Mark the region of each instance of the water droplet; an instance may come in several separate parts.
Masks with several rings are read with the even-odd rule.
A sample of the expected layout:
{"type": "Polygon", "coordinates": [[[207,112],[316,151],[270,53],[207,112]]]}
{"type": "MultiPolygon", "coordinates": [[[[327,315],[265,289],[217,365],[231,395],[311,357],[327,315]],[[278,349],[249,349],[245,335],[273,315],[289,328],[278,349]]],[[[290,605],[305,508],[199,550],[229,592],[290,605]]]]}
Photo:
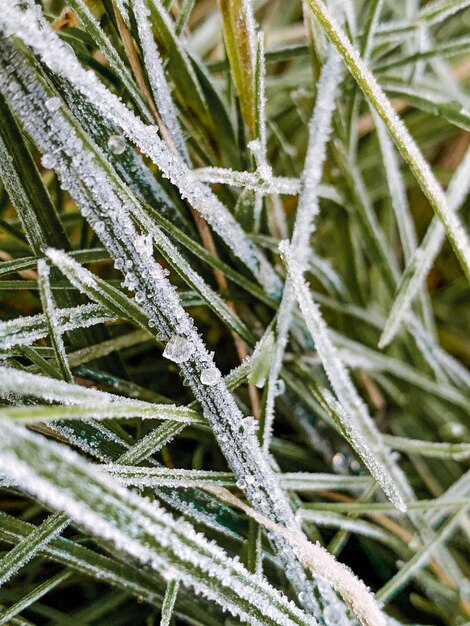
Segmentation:
{"type": "Polygon", "coordinates": [[[219,381],[220,377],[220,371],[215,367],[209,367],[201,371],[200,380],[202,384],[209,386],[215,385],[219,381]]]}
{"type": "Polygon", "coordinates": [[[444,425],[441,429],[442,433],[444,437],[454,438],[455,439],[463,437],[465,434],[465,427],[461,422],[452,421],[454,422],[449,422],[444,425]]]}
{"type": "Polygon", "coordinates": [[[359,462],[355,459],[352,459],[350,463],[350,468],[353,473],[357,473],[360,472],[361,468],[361,466],[359,462]]]}
{"type": "Polygon", "coordinates": [[[245,480],[243,479],[241,479],[236,482],[238,488],[242,489],[242,490],[246,488],[247,484],[245,480]]]}
{"type": "Polygon", "coordinates": [[[118,155],[122,154],[126,148],[126,141],[124,137],[120,135],[113,135],[109,137],[107,144],[112,153],[118,155]]]}
{"type": "Polygon", "coordinates": [[[173,335],[168,342],[164,350],[163,355],[166,358],[176,363],[182,363],[186,361],[190,358],[193,351],[193,347],[190,341],[185,337],[177,335],[173,335]]]}
{"type": "Polygon", "coordinates": [[[333,458],[332,461],[332,467],[335,472],[340,473],[344,473],[347,469],[347,461],[345,456],[341,453],[336,453],[333,458]]]}
{"type": "Polygon", "coordinates": [[[48,111],[53,112],[57,111],[61,106],[62,104],[62,100],[58,97],[50,97],[52,98],[48,98],[45,102],[45,106],[48,111]]]}

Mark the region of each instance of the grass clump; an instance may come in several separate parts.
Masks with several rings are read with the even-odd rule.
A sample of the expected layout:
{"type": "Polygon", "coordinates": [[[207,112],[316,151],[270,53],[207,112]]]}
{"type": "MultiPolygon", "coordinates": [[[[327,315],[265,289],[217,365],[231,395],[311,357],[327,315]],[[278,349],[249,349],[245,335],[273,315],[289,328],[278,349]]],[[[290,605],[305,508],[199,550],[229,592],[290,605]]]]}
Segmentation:
{"type": "Polygon", "coordinates": [[[348,625],[429,624],[457,626],[470,620],[468,573],[469,439],[468,288],[470,253],[465,204],[470,186],[467,1],[269,2],[253,0],[151,0],[53,1],[14,0],[0,5],[0,151],[1,208],[0,439],[0,624],[129,625],[175,624],[348,625]]]}

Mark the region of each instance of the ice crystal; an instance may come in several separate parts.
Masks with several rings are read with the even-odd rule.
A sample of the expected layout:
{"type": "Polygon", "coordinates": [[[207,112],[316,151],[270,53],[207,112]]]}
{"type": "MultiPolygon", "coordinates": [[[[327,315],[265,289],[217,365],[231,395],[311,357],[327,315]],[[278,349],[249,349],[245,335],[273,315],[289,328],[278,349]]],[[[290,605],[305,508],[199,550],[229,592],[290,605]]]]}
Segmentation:
{"type": "Polygon", "coordinates": [[[165,347],[163,354],[164,357],[178,364],[186,362],[191,357],[193,350],[190,340],[183,336],[173,335],[168,342],[165,347]]]}
{"type": "Polygon", "coordinates": [[[52,112],[56,111],[60,108],[62,104],[62,100],[58,97],[50,97],[52,98],[48,98],[45,102],[45,106],[48,110],[52,112]]]}
{"type": "Polygon", "coordinates": [[[219,381],[221,376],[220,372],[217,368],[211,367],[202,370],[200,377],[202,384],[209,386],[215,385],[219,381]]]}

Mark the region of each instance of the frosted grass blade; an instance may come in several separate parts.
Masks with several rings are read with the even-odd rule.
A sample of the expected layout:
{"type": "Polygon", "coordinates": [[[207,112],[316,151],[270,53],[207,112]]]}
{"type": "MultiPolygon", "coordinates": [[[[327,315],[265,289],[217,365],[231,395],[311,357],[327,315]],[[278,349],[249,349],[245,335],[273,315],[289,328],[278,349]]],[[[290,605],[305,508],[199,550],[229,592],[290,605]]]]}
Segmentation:
{"type": "MultiPolygon", "coordinates": [[[[445,235],[442,223],[434,217],[420,245],[409,262],[398,286],[393,305],[388,317],[378,347],[384,347],[390,343],[400,327],[401,323],[408,313],[413,300],[420,291],[426,277],[433,263],[441,248],[445,235]]],[[[452,211],[458,211],[470,189],[470,149],[468,149],[465,156],[454,175],[447,191],[448,201],[452,211]]]]}
{"type": "Polygon", "coordinates": [[[170,580],[177,576],[185,586],[190,586],[251,624],[259,624],[288,626],[314,624],[315,620],[298,609],[270,586],[247,572],[243,566],[229,558],[224,552],[195,531],[189,523],[183,521],[176,527],[172,517],[159,506],[125,490],[71,451],[17,426],[2,422],[0,429],[2,433],[1,446],[3,451],[0,462],[1,471],[21,482],[24,488],[54,508],[61,508],[77,522],[114,545],[119,550],[161,572],[170,580]]]}
{"type": "Polygon", "coordinates": [[[345,434],[350,439],[352,444],[393,504],[401,511],[405,511],[406,507],[400,488],[389,471],[387,459],[389,454],[379,432],[371,418],[364,402],[359,396],[346,370],[341,361],[331,340],[325,323],[318,308],[311,297],[303,277],[301,268],[293,258],[291,249],[285,241],[281,248],[296,296],[326,373],[339,401],[340,416],[341,424],[345,434]]]}

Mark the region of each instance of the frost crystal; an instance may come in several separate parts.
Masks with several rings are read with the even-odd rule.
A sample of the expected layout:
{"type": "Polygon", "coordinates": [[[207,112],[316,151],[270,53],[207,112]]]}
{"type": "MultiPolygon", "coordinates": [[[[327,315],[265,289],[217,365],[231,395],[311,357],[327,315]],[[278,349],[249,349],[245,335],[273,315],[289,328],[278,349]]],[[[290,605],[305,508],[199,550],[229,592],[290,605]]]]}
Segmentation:
{"type": "Polygon", "coordinates": [[[201,370],[200,380],[202,384],[209,386],[215,385],[219,381],[221,376],[220,372],[217,368],[212,367],[201,370]]]}
{"type": "Polygon", "coordinates": [[[54,156],[50,154],[44,154],[41,159],[41,163],[44,168],[47,169],[52,169],[54,168],[56,164],[56,160],[54,156]]]}
{"type": "Polygon", "coordinates": [[[45,102],[45,107],[49,110],[47,111],[53,112],[57,111],[61,106],[62,104],[62,100],[58,97],[50,97],[52,98],[48,98],[45,102]]]}
{"type": "Polygon", "coordinates": [[[168,342],[164,350],[163,355],[166,358],[176,363],[183,363],[189,360],[193,351],[192,343],[185,337],[176,335],[173,335],[168,342]]]}
{"type": "Polygon", "coordinates": [[[107,144],[109,148],[114,154],[118,155],[123,154],[126,149],[126,141],[124,137],[119,135],[112,135],[108,140],[107,144]]]}

